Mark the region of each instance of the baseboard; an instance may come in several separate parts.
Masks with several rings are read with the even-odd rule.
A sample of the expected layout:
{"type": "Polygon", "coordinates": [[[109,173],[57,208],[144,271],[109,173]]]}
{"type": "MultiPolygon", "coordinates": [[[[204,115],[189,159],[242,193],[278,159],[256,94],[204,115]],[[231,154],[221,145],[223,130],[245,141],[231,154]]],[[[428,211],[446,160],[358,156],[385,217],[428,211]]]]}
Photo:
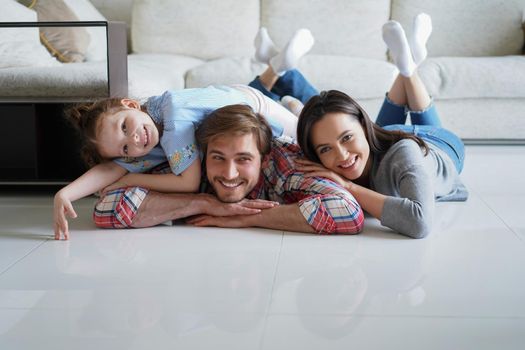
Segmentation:
{"type": "Polygon", "coordinates": [[[525,139],[485,139],[481,138],[479,139],[473,138],[469,138],[467,139],[463,139],[464,144],[467,145],[510,145],[521,146],[525,145],[525,139]]]}

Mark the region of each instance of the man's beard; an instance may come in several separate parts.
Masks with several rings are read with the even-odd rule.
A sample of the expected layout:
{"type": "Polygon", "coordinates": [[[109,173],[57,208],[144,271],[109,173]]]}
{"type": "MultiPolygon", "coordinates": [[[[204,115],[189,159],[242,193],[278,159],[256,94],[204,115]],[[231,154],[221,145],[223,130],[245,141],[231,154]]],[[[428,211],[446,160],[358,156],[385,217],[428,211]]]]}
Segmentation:
{"type": "Polygon", "coordinates": [[[211,183],[213,189],[218,199],[223,202],[228,203],[236,203],[241,201],[247,196],[251,189],[250,190],[246,189],[247,180],[241,178],[233,180],[228,181],[224,179],[219,177],[215,177],[211,183]],[[228,190],[227,186],[222,184],[229,184],[238,183],[238,188],[232,187],[232,190],[228,190]]]}

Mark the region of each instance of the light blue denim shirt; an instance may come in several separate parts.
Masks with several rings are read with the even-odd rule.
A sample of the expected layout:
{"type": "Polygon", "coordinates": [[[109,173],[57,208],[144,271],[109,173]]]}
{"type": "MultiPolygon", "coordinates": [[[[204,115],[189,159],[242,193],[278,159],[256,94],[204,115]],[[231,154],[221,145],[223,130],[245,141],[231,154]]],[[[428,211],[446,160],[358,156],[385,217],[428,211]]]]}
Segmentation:
{"type": "MultiPolygon", "coordinates": [[[[127,159],[119,158],[114,161],[130,172],[144,172],[168,160],[173,173],[178,175],[188,168],[199,155],[199,151],[196,144],[195,131],[199,123],[214,110],[227,105],[236,104],[246,104],[254,108],[253,104],[249,97],[240,90],[227,86],[210,86],[205,88],[188,89],[173,91],[167,91],[160,96],[150,97],[145,104],[148,113],[156,123],[163,126],[163,131],[159,144],[147,155],[139,158],[127,159]]],[[[272,120],[268,120],[276,137],[282,135],[283,129],[281,125],[272,120]]]]}

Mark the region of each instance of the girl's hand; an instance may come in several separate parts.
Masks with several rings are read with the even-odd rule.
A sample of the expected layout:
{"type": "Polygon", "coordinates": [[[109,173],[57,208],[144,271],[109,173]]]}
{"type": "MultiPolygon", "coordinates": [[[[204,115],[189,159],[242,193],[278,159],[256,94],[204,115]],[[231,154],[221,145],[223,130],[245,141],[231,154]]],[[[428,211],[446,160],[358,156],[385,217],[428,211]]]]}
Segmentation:
{"type": "Polygon", "coordinates": [[[53,215],[54,221],[54,228],[55,240],[60,240],[63,233],[64,240],[68,240],[69,238],[68,222],[66,216],[66,215],[72,218],[76,218],[77,215],[74,209],[70,200],[62,196],[60,192],[55,195],[54,202],[54,211],[53,215]]]}
{"type": "Polygon", "coordinates": [[[296,165],[296,169],[304,172],[306,177],[322,177],[327,178],[333,181],[349,191],[353,183],[349,180],[345,178],[331,170],[318,163],[301,158],[295,160],[296,165]]]}

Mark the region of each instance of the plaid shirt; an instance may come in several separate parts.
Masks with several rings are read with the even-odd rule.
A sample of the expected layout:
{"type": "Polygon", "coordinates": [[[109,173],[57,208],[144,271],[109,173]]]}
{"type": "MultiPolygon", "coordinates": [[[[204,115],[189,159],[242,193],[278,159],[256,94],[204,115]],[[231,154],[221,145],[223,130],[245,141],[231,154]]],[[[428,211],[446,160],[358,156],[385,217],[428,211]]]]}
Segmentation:
{"type": "MultiPolygon", "coordinates": [[[[246,197],[250,199],[263,199],[270,200],[285,204],[298,203],[301,212],[307,222],[317,233],[326,234],[338,233],[355,234],[362,230],[364,223],[364,217],[362,209],[353,196],[339,185],[327,179],[318,177],[308,178],[304,177],[304,173],[295,169],[294,159],[302,155],[299,146],[289,137],[279,137],[272,140],[271,153],[265,159],[262,165],[262,171],[259,181],[252,191],[246,197]]],[[[148,191],[135,187],[118,189],[107,194],[99,203],[95,209],[94,218],[99,227],[130,227],[135,212],[148,191]]],[[[212,193],[210,185],[205,180],[200,191],[212,193]]]]}
{"type": "Polygon", "coordinates": [[[294,159],[303,155],[300,148],[292,139],[285,136],[273,139],[271,152],[262,165],[261,179],[247,197],[251,199],[266,199],[286,204],[298,203],[301,212],[308,224],[318,233],[326,234],[337,233],[358,233],[363,229],[364,217],[362,209],[353,196],[339,185],[327,179],[318,177],[304,177],[304,173],[295,169],[294,159]]]}

